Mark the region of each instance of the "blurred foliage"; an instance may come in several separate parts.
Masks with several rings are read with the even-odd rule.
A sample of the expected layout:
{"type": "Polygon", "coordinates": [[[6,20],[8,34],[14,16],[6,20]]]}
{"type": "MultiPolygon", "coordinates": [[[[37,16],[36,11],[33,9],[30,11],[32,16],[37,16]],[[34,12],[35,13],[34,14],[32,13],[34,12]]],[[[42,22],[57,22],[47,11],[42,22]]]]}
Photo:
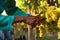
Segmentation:
{"type": "MultiPolygon", "coordinates": [[[[40,26],[37,25],[36,27],[38,27],[40,31],[40,37],[43,37],[44,33],[43,35],[44,31],[45,30],[48,34],[48,31],[51,32],[55,31],[56,29],[60,29],[60,0],[54,0],[56,1],[52,0],[16,0],[16,6],[24,11],[29,13],[34,16],[40,15],[38,16],[44,17],[44,20],[42,20],[40,26]]],[[[25,25],[25,24],[24,23],[24,25],[25,25]]],[[[27,26],[26,25],[26,27],[27,27],[27,26]]]]}

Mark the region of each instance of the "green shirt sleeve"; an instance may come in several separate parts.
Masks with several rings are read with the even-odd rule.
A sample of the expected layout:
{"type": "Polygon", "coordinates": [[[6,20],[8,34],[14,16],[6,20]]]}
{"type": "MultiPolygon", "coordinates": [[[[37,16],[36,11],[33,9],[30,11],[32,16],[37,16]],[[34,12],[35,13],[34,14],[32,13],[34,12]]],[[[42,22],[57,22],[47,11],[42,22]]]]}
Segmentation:
{"type": "Polygon", "coordinates": [[[4,16],[0,15],[0,30],[10,30],[13,22],[14,20],[14,16],[4,16]]]}
{"type": "Polygon", "coordinates": [[[29,14],[19,9],[17,9],[15,13],[14,14],[14,15],[19,16],[29,16],[29,14]]]}

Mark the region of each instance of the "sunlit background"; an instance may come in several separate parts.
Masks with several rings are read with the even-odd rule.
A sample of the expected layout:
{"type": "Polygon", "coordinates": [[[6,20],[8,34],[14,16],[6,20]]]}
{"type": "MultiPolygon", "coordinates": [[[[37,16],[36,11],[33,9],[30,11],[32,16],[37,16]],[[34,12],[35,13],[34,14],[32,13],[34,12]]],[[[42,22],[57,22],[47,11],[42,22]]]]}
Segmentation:
{"type": "MultiPolygon", "coordinates": [[[[27,12],[27,13],[32,15],[35,16],[40,15],[38,16],[45,18],[41,21],[41,25],[40,23],[39,27],[37,23],[36,27],[30,30],[31,32],[31,38],[30,36],[31,39],[29,40],[56,40],[60,39],[60,0],[15,0],[16,2],[16,7],[17,7],[23,11],[27,12]]],[[[15,28],[14,34],[15,38],[19,38],[20,35],[24,35],[26,38],[27,39],[28,39],[28,35],[27,37],[28,32],[27,27],[28,29],[28,25],[22,22],[23,23],[18,23],[14,24],[15,28]],[[17,26],[18,26],[18,27],[17,28],[17,26]]],[[[7,15],[5,11],[5,9],[2,14],[3,15],[7,15]]]]}

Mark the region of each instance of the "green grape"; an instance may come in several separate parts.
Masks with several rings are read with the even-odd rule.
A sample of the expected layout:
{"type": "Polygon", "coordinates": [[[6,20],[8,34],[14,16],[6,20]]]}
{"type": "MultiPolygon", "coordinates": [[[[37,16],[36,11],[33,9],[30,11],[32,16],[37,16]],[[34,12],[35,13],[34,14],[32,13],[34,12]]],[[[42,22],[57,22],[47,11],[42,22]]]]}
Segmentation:
{"type": "Polygon", "coordinates": [[[58,39],[60,39],[60,31],[58,31],[58,39]]]}
{"type": "Polygon", "coordinates": [[[57,26],[60,30],[60,16],[57,23],[57,26]]]}
{"type": "Polygon", "coordinates": [[[60,0],[58,0],[58,4],[60,4],[60,0]]]}
{"type": "Polygon", "coordinates": [[[27,6],[26,8],[25,4],[25,1],[23,0],[16,0],[16,6],[24,11],[26,11],[27,6]]]}
{"type": "Polygon", "coordinates": [[[57,14],[54,10],[51,14],[51,17],[53,21],[56,21],[57,19],[57,14]]]}
{"type": "Polygon", "coordinates": [[[39,31],[40,31],[39,35],[40,37],[44,37],[44,25],[41,23],[39,27],[39,31]]]}
{"type": "Polygon", "coordinates": [[[57,16],[60,17],[60,8],[56,8],[57,16]]]}

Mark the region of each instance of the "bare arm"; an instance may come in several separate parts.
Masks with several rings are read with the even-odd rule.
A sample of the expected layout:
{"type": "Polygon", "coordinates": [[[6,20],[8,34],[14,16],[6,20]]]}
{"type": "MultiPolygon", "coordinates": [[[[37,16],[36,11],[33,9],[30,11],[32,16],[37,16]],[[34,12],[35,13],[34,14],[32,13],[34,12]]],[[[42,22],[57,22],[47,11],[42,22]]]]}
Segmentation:
{"type": "Polygon", "coordinates": [[[37,23],[38,24],[39,24],[43,18],[41,17],[30,16],[26,17],[22,16],[15,16],[15,18],[14,23],[21,22],[28,23],[26,24],[33,26],[31,27],[35,27],[37,23]]]}

